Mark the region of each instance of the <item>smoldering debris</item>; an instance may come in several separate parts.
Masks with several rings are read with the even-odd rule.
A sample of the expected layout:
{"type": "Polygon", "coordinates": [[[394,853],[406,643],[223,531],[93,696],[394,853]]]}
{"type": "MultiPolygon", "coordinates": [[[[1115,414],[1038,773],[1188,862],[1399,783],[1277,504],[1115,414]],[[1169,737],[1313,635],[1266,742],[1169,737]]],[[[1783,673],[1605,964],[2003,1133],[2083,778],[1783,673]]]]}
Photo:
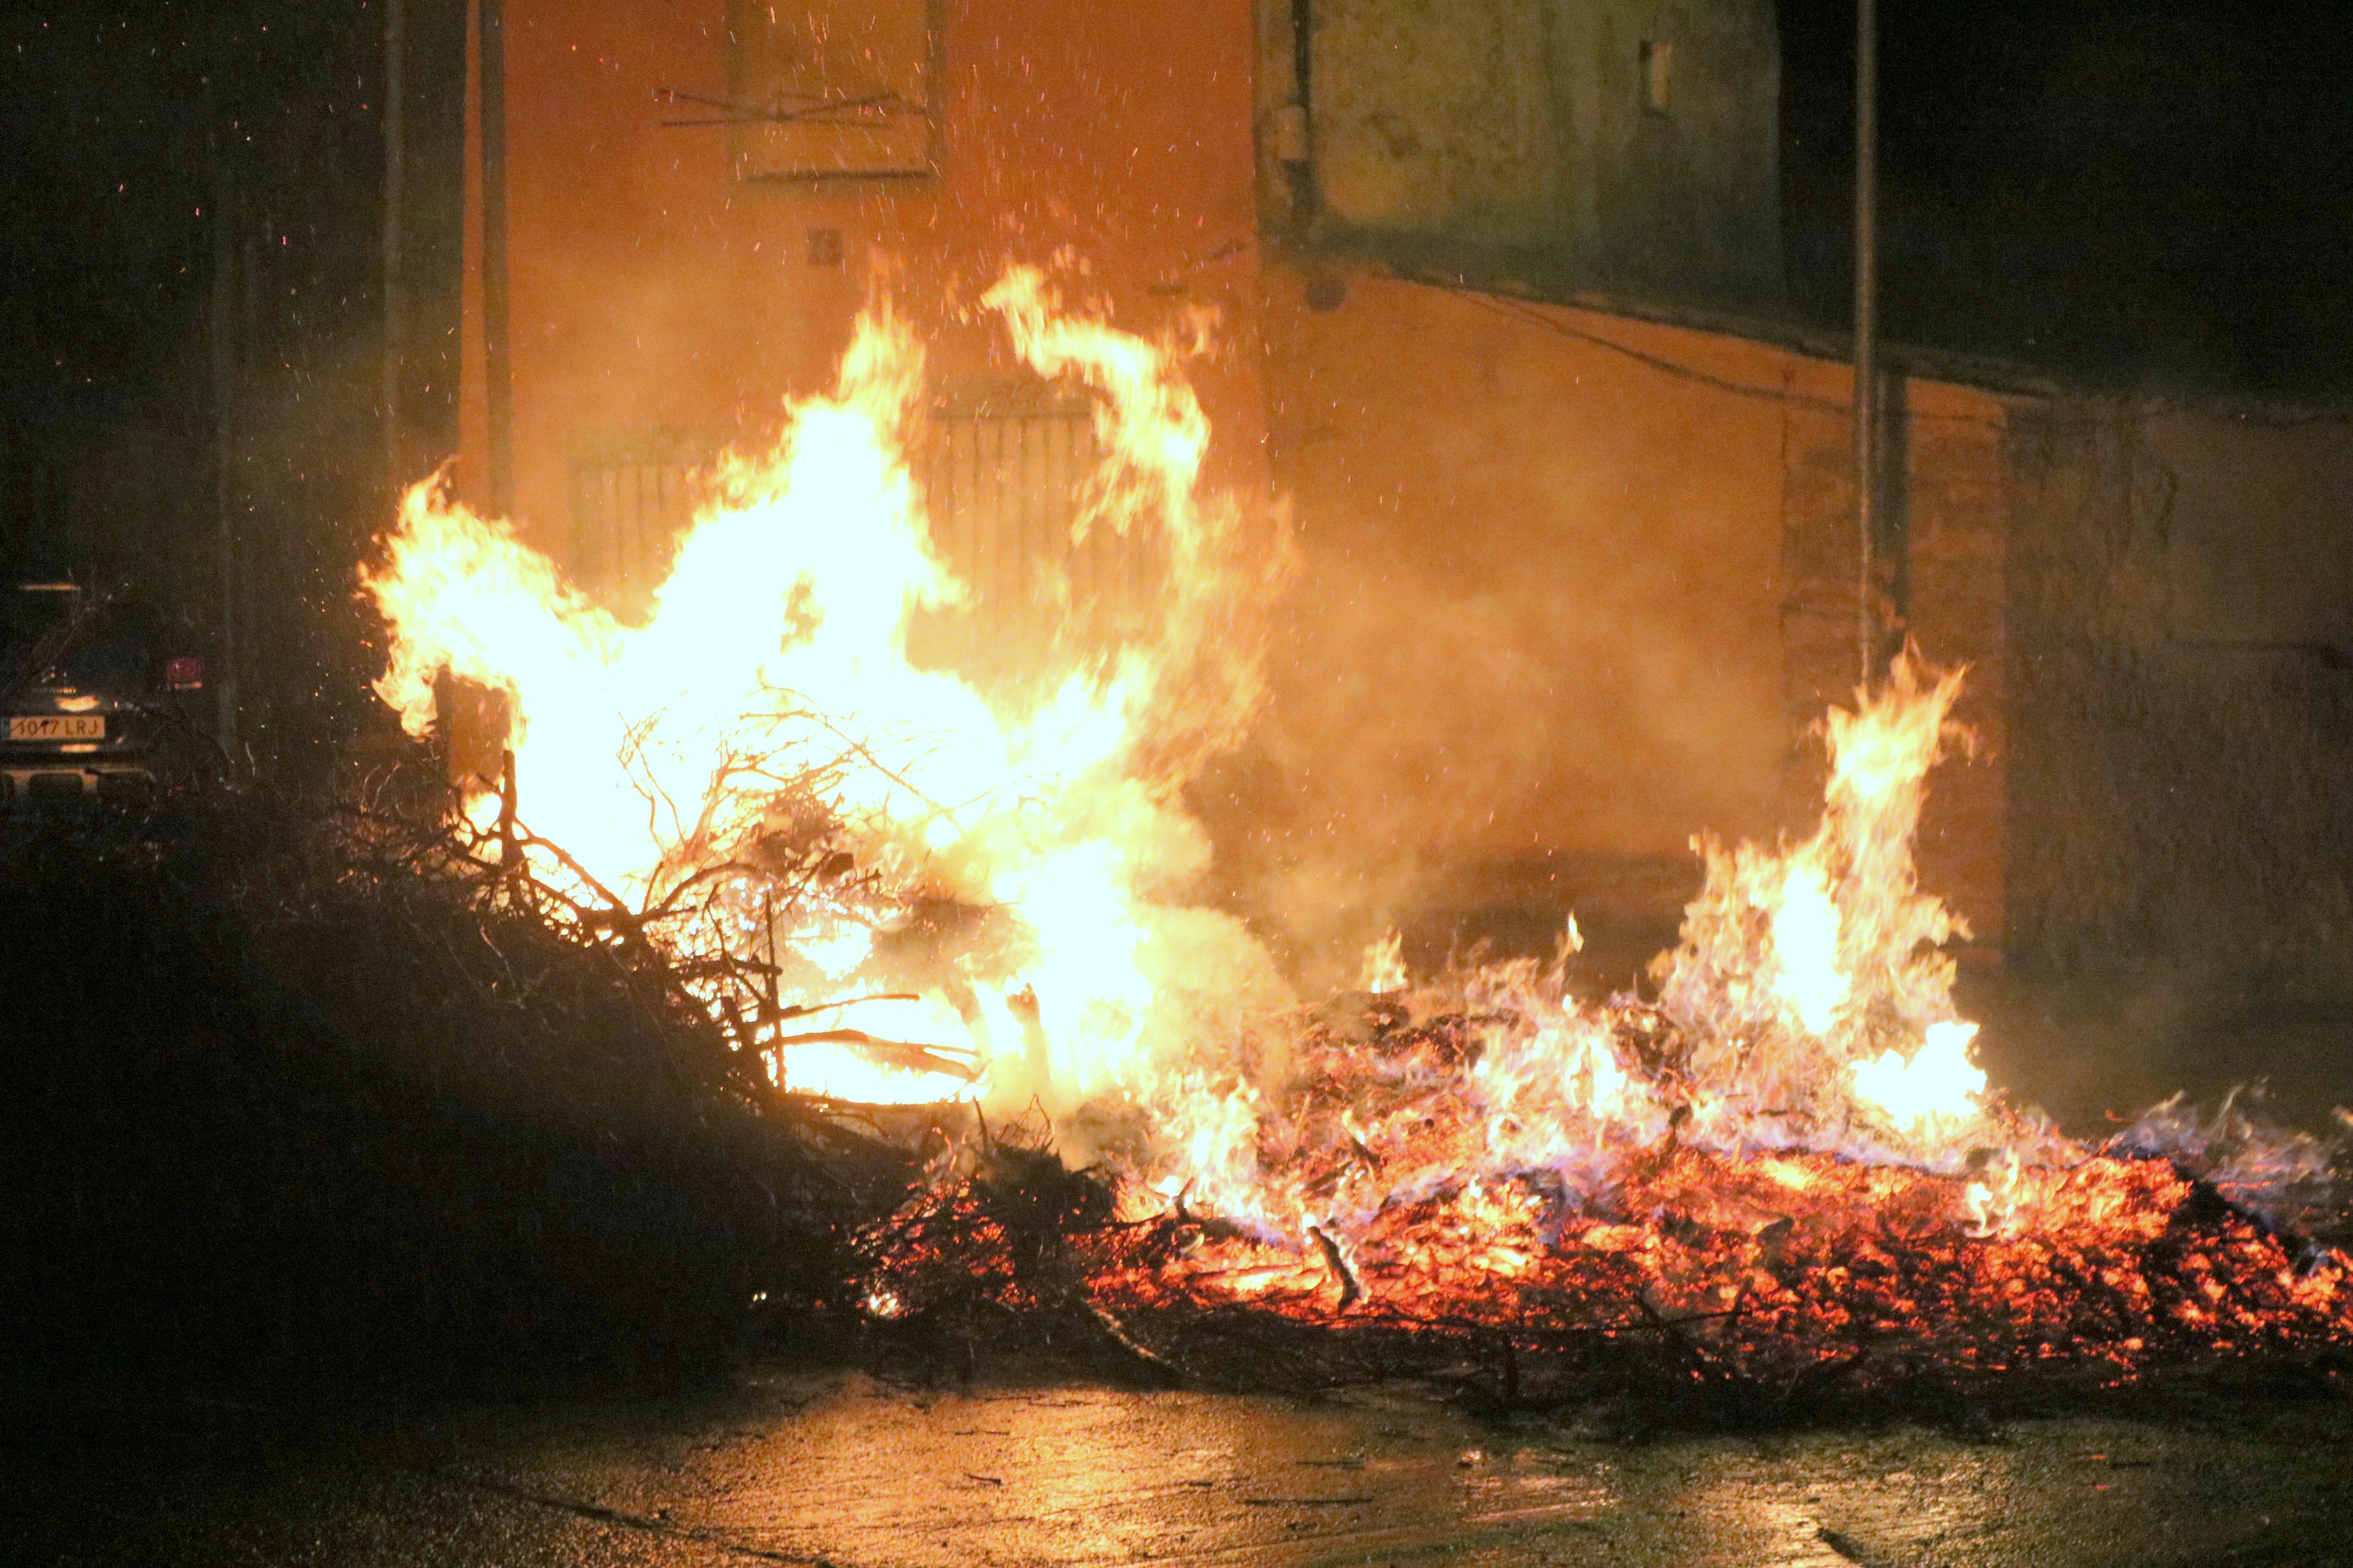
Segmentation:
{"type": "MultiPolygon", "coordinates": [[[[1902,1416],[1937,1419],[2236,1396],[2340,1394],[2353,1364],[2353,1314],[2342,1297],[2342,1256],[2276,1221],[2232,1175],[2149,1152],[2150,1129],[2131,1131],[2070,1168],[2010,1173],[2029,1222],[1988,1223],[1979,1166],[1949,1173],[1856,1163],[1801,1150],[1732,1154],[1666,1135],[1622,1163],[1608,1189],[1577,1196],[1529,1179],[1484,1188],[1473,1178],[1440,1183],[1353,1229],[1278,1237],[1198,1206],[1191,1193],[1152,1194],[1055,1159],[1041,1122],[999,1130],[940,1157],[906,1205],[860,1232],[860,1308],[879,1335],[938,1369],[1047,1341],[1127,1365],[1135,1375],[1211,1387],[1305,1392],[1396,1378],[1438,1382],[1492,1409],[1571,1405],[1637,1426],[1753,1426],[1902,1416]]],[[[1477,1058],[1483,1021],[1455,1013],[1409,1023],[1388,1013],[1355,1030],[1317,1022],[1301,1050],[1331,1096],[1378,1080],[1427,1083],[1417,1059],[1477,1058]]],[[[1310,1191],[1335,1194],[1369,1153],[1355,1138],[1279,1151],[1265,1131],[1261,1155],[1299,1162],[1310,1191]]],[[[2348,1184],[2302,1170],[2300,1218],[2347,1215],[2348,1184]]],[[[1674,1058],[1681,1047],[1653,1011],[1629,1013],[1629,1050],[1674,1058]]]]}

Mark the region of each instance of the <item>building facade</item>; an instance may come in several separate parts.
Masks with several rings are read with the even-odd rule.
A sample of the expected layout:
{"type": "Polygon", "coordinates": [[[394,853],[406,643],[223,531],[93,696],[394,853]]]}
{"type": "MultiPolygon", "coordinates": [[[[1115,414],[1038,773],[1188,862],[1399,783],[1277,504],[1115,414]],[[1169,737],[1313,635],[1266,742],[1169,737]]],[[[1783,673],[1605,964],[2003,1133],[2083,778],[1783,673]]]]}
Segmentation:
{"type": "MultiPolygon", "coordinates": [[[[1769,4],[1224,0],[1108,6],[1022,0],[629,5],[608,0],[505,0],[507,203],[516,516],[617,605],[646,590],[711,451],[773,428],[785,399],[826,386],[859,306],[882,284],[924,331],[938,401],[927,480],[965,537],[1052,528],[1083,429],[959,313],[1007,261],[1071,262],[1114,320],[1149,334],[1209,314],[1221,349],[1194,364],[1220,482],[1291,505],[1305,565],[1279,617],[1269,707],[1252,741],[1198,791],[1229,899],[1303,951],[1359,941],[1393,919],[1535,942],[1570,909],[1631,958],[1666,937],[1696,879],[1694,833],[1765,837],[1810,826],[1821,709],[1853,689],[1859,595],[1844,348],[1780,324],[1776,33],[1769,4]]],[[[2241,914],[2316,975],[2353,950],[2353,921],[2314,916],[2353,888],[2345,828],[2311,802],[2288,813],[2311,843],[2274,844],[2253,773],[2185,802],[2119,740],[2104,789],[2171,821],[2164,847],[2083,868],[2073,742],[2144,702],[2227,738],[2228,653],[2208,626],[2238,592],[2231,552],[2170,534],[2113,455],[2165,448],[2174,476],[2310,468],[2238,411],[2183,410],[2152,435],[2147,411],[1898,353],[1884,400],[1888,485],[1870,566],[1873,620],[1970,674],[1959,714],[1977,743],[1934,780],[1921,870],[1976,930],[1978,955],[2047,961],[2101,942],[2151,963],[2194,950],[2227,969],[2230,945],[2142,912],[2258,860],[2241,914]],[[2205,551],[2155,600],[2067,589],[2077,534],[2143,554],[2205,551]]],[[[2333,780],[2353,761],[2318,733],[2348,695],[2291,637],[2265,742],[2333,780]]],[[[487,415],[480,376],[468,379],[465,478],[478,487],[487,415]]],[[[2283,539],[2311,535],[2310,506],[2281,500],[2283,539]]],[[[466,319],[471,366],[485,330],[477,286],[466,319]]],[[[2341,422],[2305,440],[2344,450],[2341,422]]]]}

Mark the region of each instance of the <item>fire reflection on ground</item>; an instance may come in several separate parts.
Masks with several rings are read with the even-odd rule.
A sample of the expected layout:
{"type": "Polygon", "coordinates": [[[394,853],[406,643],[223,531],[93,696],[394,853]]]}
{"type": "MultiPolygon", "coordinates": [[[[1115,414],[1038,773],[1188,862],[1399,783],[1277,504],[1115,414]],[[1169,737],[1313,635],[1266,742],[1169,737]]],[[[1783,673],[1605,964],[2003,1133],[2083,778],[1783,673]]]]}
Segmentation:
{"type": "Polygon", "coordinates": [[[1906,1428],[1637,1442],[1532,1415],[1488,1423],[1409,1392],[1368,1393],[1316,1402],[1018,1383],[923,1392],[850,1374],[772,1372],[709,1401],[490,1410],[265,1462],[238,1463],[234,1444],[139,1458],[141,1485],[124,1489],[114,1450],[86,1470],[34,1466],[10,1489],[31,1561],[70,1548],[84,1561],[399,1563],[468,1568],[518,1562],[716,1563],[754,1555],[905,1568],[1158,1563],[1289,1568],[1319,1563],[1671,1563],[1697,1568],[1864,1562],[2073,1565],[2337,1561],[2353,1521],[2353,1433],[2341,1405],[2205,1409],[2189,1420],[2021,1422],[1993,1441],[1906,1428]]]}

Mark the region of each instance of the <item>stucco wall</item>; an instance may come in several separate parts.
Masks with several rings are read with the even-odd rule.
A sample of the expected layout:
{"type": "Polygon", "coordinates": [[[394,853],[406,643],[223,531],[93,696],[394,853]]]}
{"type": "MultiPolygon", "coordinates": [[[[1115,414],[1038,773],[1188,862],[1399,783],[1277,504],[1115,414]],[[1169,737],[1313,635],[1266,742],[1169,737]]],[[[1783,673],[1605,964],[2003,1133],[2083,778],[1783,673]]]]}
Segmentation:
{"type": "MultiPolygon", "coordinates": [[[[1671,4],[1644,0],[1319,0],[1310,13],[1305,102],[1311,159],[1322,199],[1314,240],[1476,273],[1496,268],[1546,288],[1767,309],[1780,300],[1778,30],[1770,0],[1671,4]],[[1665,104],[1645,105],[1642,50],[1666,45],[1665,104]]],[[[1288,8],[1266,24],[1283,31],[1294,25],[1288,8]]],[[[1287,74],[1271,89],[1297,94],[1287,74]]]]}
{"type": "Polygon", "coordinates": [[[1902,521],[1904,561],[1903,629],[1932,664],[1967,666],[1964,686],[1953,714],[1967,739],[1931,776],[1916,853],[1920,879],[1968,921],[1976,941],[1963,954],[1964,963],[2000,962],[2010,943],[2006,898],[2013,849],[2008,837],[2007,782],[2015,743],[2009,722],[2013,663],[2008,585],[2010,501],[2002,454],[2011,412],[2006,402],[1978,392],[1914,379],[1907,384],[1902,521]]]}
{"type": "MultiPolygon", "coordinates": [[[[724,98],[729,87],[724,5],[618,5],[610,0],[508,0],[506,13],[517,511],[527,528],[559,546],[566,531],[566,456],[581,434],[681,427],[751,435],[774,425],[785,397],[823,388],[883,257],[899,302],[923,321],[941,384],[1009,369],[989,332],[961,328],[952,307],[977,297],[1008,259],[1046,263],[1066,249],[1091,268],[1082,286],[1125,323],[1154,333],[1180,327],[1189,310],[1214,310],[1227,342],[1252,342],[1255,263],[1250,0],[1109,10],[1065,0],[947,0],[939,5],[941,170],[933,181],[806,190],[737,181],[725,129],[662,125],[712,111],[656,100],[661,88],[724,98]],[[838,230],[842,263],[812,265],[810,235],[838,230]]],[[[1234,352],[1194,369],[1219,432],[1216,460],[1230,481],[1262,488],[1255,358],[1234,352]]],[[[465,478],[479,488],[484,425],[479,374],[469,384],[465,478]]],[[[469,308],[470,365],[480,365],[479,294],[469,308]]]]}
{"type": "Polygon", "coordinates": [[[2174,579],[2182,493],[2207,486],[2200,468],[2239,472],[2248,484],[2243,535],[2252,545],[2301,528],[2312,570],[2324,572],[2343,531],[2342,515],[2282,513],[2263,498],[2304,480],[2274,470],[2313,440],[2353,446],[2344,424],[2313,425],[2299,443],[2221,415],[2162,415],[2086,400],[2020,414],[2007,447],[2012,509],[2009,579],[2012,617],[2010,910],[2013,953],[2039,969],[2157,977],[2193,989],[2247,984],[2341,1001],[2353,993],[2353,673],[2328,646],[2295,643],[2253,616],[2236,647],[2200,640],[2217,616],[2174,579]]]}
{"type": "MultiPolygon", "coordinates": [[[[1995,961],[2005,941],[2005,784],[2009,655],[2005,563],[2010,517],[2003,455],[2009,403],[1979,390],[1890,374],[1882,389],[1881,471],[1873,568],[1882,659],[1908,643],[1932,668],[1967,669],[1953,717],[1965,733],[1930,778],[1916,855],[1922,882],[1964,916],[1975,937],[1968,962],[1995,961]]],[[[1789,373],[1781,629],[1784,717],[1792,736],[1805,737],[1830,704],[1850,705],[1862,670],[1857,634],[1860,543],[1855,522],[1849,368],[1799,359],[1789,373]]],[[[1818,806],[1824,770],[1820,745],[1800,739],[1784,777],[1784,816],[1796,821],[1818,806]]]]}

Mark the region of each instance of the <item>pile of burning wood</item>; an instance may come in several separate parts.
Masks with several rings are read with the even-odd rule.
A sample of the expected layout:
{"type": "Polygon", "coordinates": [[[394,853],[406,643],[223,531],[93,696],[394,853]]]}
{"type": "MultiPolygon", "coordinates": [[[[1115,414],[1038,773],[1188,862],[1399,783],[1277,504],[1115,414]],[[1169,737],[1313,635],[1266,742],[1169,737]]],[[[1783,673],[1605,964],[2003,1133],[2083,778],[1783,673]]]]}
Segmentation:
{"type": "MultiPolygon", "coordinates": [[[[2221,1183],[2125,1136],[2067,1164],[2023,1165],[2007,1174],[2002,1214],[1988,1214],[1983,1162],[1946,1173],[1805,1150],[1730,1152],[1682,1142],[1675,1123],[1655,1143],[1626,1152],[1602,1185],[1579,1194],[1543,1169],[1505,1181],[1445,1180],[1388,1201],[1363,1222],[1281,1237],[1097,1172],[1071,1173],[1019,1137],[960,1149],[907,1206],[861,1237],[868,1311],[989,1336],[1028,1319],[1090,1318],[1131,1353],[1186,1377],[1234,1384],[1313,1384],[1407,1373],[1467,1373],[1506,1400],[1617,1393],[1804,1415],[1831,1405],[1953,1395],[2014,1398],[2113,1388],[2197,1369],[2295,1369],[2325,1383],[2353,1363],[2353,1295],[2343,1254],[2269,1217],[2290,1187],[2224,1168],[2221,1183]]],[[[1334,1045],[1314,1098],[1354,1102],[1379,1069],[1428,1055],[1475,1054],[1482,1023],[1452,1015],[1334,1045]]],[[[1330,1201],[1378,1158],[1335,1117],[1322,1131],[1270,1126],[1263,1158],[1293,1160],[1302,1190],[1330,1201]]],[[[2302,1218],[2328,1214],[2335,1186],[2306,1169],[2302,1218]]],[[[1444,1107],[1402,1103],[1440,1141],[1444,1107]]],[[[1630,1052],[1658,1043],[1648,1029],[1629,1038],[1630,1052]]]]}
{"type": "Polygon", "coordinates": [[[1037,1163],[986,1156],[942,1167],[930,1192],[866,1238],[871,1310],[896,1318],[984,1298],[998,1310],[1078,1304],[1135,1353],[1205,1376],[1266,1377],[1265,1331],[1312,1328],[1340,1342],[1280,1363],[1331,1375],[1486,1361],[1510,1393],[1625,1381],[1745,1403],[2118,1385],[2185,1368],[2250,1363],[2333,1370],[2353,1349],[2353,1268],[2324,1238],[2345,1221],[2344,1147],[2223,1115],[2204,1126],[2171,1103],[2099,1147],[2083,1145],[1989,1090],[1950,1003],[1951,968],[1936,949],[1957,922],[1912,881],[1908,846],[1956,681],[1922,682],[1904,665],[1883,693],[1832,719],[1830,805],[1813,838],[1777,851],[1708,849],[1709,882],[1688,911],[1682,946],[1655,963],[1656,994],[1584,1004],[1567,992],[1564,964],[1497,963],[1409,986],[1391,944],[1367,955],[1366,991],[1291,1020],[1175,1108],[1179,1124],[1093,1125],[1103,1190],[1083,1203],[1056,1185],[1007,1180],[1037,1163]]]}
{"type": "MultiPolygon", "coordinates": [[[[1809,1412],[1844,1402],[2110,1388],[2190,1369],[2255,1364],[2331,1376],[2353,1359],[2353,1269],[2323,1238],[2344,1222],[2337,1147],[2167,1105],[2098,1149],[2080,1146],[1981,1089],[1923,1109],[1894,1088],[1873,1100],[1871,1047],[1903,1035],[1905,1008],[1942,1009],[1950,976],[1913,951],[1831,963],[1879,979],[1846,1038],[1810,1035],[1795,964],[1773,970],[1771,930],[1787,907],[1750,893],[1803,884],[1796,867],[1821,866],[1834,910],[1867,904],[1879,793],[1914,791],[1932,744],[1876,782],[1834,772],[1834,805],[1817,838],[1767,863],[1718,851],[1680,948],[1657,964],[1658,997],[1582,1005],[1567,993],[1564,964],[1496,963],[1411,985],[1391,942],[1367,955],[1366,989],[1271,1018],[1177,1110],[1191,1130],[1155,1123],[1153,1104],[1107,1098],[1061,1120],[1060,1132],[1090,1140],[1098,1163],[1071,1170],[1042,1105],[1007,1125],[961,1099],[896,1108],[796,1089],[766,1066],[806,1041],[846,1044],[902,1068],[925,1049],[848,1028],[799,1028],[812,1007],[778,1001],[778,963],[743,952],[698,954],[671,930],[710,921],[712,889],[756,881],[764,908],[777,910],[855,880],[826,816],[827,772],[777,784],[771,817],[797,825],[792,841],[681,878],[634,905],[527,827],[507,769],[492,812],[356,813],[340,843],[354,874],[390,883],[420,868],[464,902],[528,921],[601,963],[736,1096],[769,1105],[864,1173],[867,1208],[848,1277],[804,1278],[776,1303],[838,1309],[946,1341],[1004,1345],[1077,1329],[1164,1373],[1213,1383],[1320,1382],[1468,1369],[1510,1401],[1616,1390],[1742,1410],[1809,1412]],[[1767,952],[1744,971],[1714,948],[1731,928],[1767,952]],[[1746,1003],[1746,1048],[1727,1047],[1725,1020],[1746,1003]]],[[[1907,672],[1843,739],[1854,764],[1889,724],[1937,727],[1953,685],[1921,686],[1907,672]]],[[[1909,887],[1888,903],[1887,929],[1905,932],[1947,920],[1909,887]]],[[[457,964],[495,994],[516,982],[487,934],[491,962],[457,964]]]]}

